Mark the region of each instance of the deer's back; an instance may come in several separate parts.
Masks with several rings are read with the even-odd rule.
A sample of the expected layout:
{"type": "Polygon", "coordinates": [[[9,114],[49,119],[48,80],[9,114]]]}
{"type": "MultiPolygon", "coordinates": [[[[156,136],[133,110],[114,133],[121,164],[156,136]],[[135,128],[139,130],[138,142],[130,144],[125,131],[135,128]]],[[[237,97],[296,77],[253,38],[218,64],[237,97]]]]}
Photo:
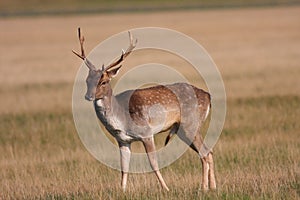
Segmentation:
{"type": "Polygon", "coordinates": [[[116,96],[121,101],[126,102],[131,117],[134,122],[139,125],[148,125],[158,130],[162,131],[170,128],[173,124],[181,122],[182,113],[187,113],[192,112],[197,108],[200,119],[204,119],[208,109],[210,105],[210,95],[205,91],[194,86],[190,85],[186,83],[176,83],[169,85],[159,85],[147,88],[140,89],[129,91],[124,92],[116,96]],[[127,98],[127,101],[124,101],[124,98],[127,98]]]}

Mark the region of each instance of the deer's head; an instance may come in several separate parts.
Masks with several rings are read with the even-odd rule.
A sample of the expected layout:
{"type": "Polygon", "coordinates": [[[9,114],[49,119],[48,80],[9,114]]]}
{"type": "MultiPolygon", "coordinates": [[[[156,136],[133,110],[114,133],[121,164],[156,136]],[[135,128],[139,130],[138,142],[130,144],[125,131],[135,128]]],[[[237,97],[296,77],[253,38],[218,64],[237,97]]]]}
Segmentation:
{"type": "Polygon", "coordinates": [[[116,66],[120,64],[132,51],[135,47],[137,42],[137,40],[133,41],[133,39],[131,33],[129,32],[130,45],[129,46],[125,52],[122,49],[122,53],[119,59],[118,59],[109,65],[105,67],[106,66],[102,65],[101,69],[98,69],[86,58],[83,46],[84,41],[84,37],[82,36],[81,35],[80,28],[78,28],[78,34],[81,50],[81,54],[79,54],[74,51],[72,52],[76,55],[81,58],[89,69],[89,72],[87,78],[86,77],[87,91],[85,97],[86,100],[91,101],[102,98],[110,92],[111,94],[111,90],[109,84],[110,80],[116,75],[121,67],[121,65],[117,67],[116,66]]]}

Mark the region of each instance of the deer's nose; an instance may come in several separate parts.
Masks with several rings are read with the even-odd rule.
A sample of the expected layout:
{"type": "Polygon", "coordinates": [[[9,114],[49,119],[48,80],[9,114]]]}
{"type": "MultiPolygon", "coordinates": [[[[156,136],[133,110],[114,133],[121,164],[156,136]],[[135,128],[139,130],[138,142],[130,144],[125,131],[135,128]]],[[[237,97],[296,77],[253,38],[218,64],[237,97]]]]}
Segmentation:
{"type": "Polygon", "coordinates": [[[92,95],[85,95],[85,99],[89,101],[93,101],[94,99],[92,95]]]}

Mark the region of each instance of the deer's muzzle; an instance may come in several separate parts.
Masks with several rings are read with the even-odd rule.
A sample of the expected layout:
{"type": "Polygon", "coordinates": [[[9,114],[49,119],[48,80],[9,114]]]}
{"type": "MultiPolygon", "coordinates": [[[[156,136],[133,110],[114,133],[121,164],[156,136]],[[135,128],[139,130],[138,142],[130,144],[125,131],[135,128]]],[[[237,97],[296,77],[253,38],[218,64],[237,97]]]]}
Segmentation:
{"type": "Polygon", "coordinates": [[[96,98],[91,95],[86,94],[85,97],[86,100],[91,101],[96,100],[94,99],[96,98]]]}

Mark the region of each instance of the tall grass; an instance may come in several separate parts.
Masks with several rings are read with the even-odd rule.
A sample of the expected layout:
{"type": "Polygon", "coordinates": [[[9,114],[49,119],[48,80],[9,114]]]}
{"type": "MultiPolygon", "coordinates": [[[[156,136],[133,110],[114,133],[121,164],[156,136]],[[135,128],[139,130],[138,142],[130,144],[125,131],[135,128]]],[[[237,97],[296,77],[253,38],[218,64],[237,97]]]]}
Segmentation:
{"type": "Polygon", "coordinates": [[[214,151],[218,186],[218,191],[204,193],[200,190],[201,170],[200,161],[195,153],[190,150],[181,158],[169,167],[162,170],[163,175],[172,191],[168,192],[162,191],[154,175],[150,174],[144,174],[130,175],[127,192],[123,194],[119,187],[120,177],[119,172],[110,169],[92,158],[81,144],[74,128],[71,113],[66,111],[58,112],[30,113],[10,115],[1,115],[2,124],[0,132],[1,170],[0,174],[1,180],[1,195],[3,199],[26,198],[58,199],[65,198],[71,198],[80,199],[84,198],[117,199],[157,199],[171,199],[178,198],[182,199],[215,198],[229,199],[233,198],[252,199],[296,199],[299,195],[300,190],[299,175],[299,158],[300,152],[298,136],[299,125],[296,121],[296,113],[300,111],[300,104],[299,97],[284,97],[275,96],[266,98],[240,99],[228,101],[228,119],[223,134],[214,151]],[[284,124],[290,124],[287,128],[284,124]]]}

